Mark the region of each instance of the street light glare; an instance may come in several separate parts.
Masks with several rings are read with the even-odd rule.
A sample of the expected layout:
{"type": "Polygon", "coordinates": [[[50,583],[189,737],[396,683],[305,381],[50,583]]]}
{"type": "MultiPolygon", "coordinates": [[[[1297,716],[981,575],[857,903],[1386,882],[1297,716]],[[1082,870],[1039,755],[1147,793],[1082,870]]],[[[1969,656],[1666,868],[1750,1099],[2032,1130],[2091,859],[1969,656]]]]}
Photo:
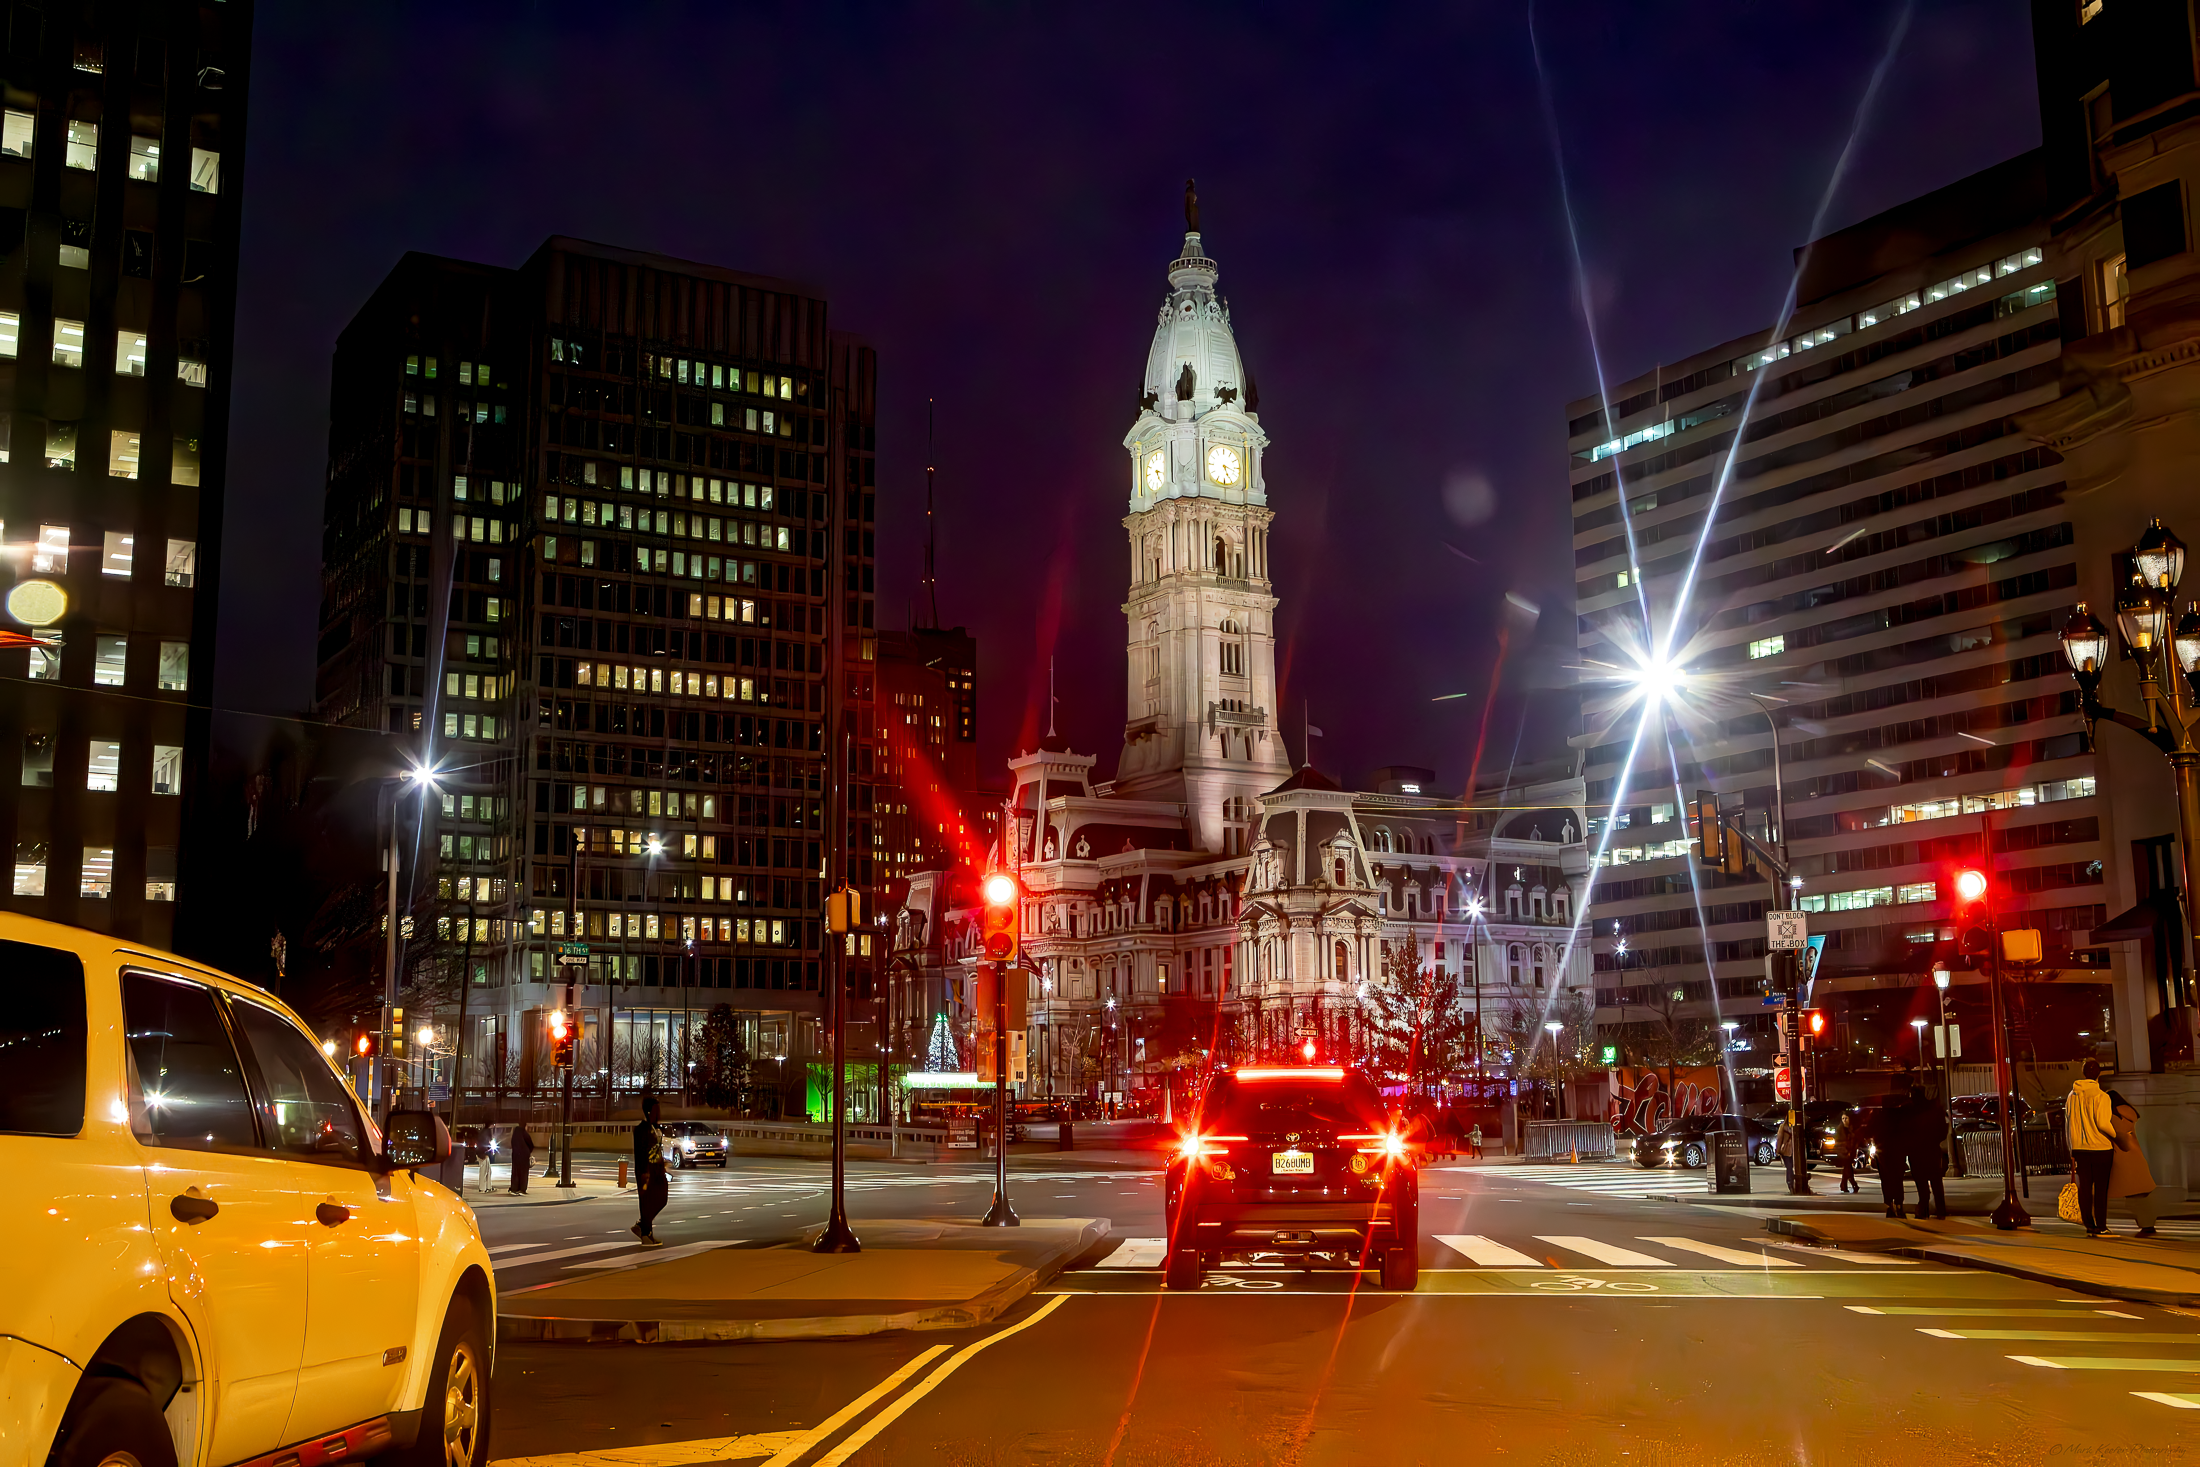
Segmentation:
{"type": "Polygon", "coordinates": [[[1632,674],[1632,681],[1639,692],[1647,699],[1656,703],[1662,703],[1676,698],[1688,683],[1688,674],[1676,664],[1655,654],[1650,654],[1640,661],[1632,674]]]}

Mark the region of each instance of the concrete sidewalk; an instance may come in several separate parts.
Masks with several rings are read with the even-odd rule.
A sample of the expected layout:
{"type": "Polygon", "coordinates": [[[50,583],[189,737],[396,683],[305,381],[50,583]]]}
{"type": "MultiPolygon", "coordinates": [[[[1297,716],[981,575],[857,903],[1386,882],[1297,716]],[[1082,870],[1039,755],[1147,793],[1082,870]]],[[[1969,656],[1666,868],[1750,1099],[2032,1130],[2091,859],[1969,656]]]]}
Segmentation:
{"type": "Polygon", "coordinates": [[[769,1247],[710,1243],[640,1255],[619,1267],[499,1296],[498,1340],[675,1342],[837,1337],[890,1331],[964,1328],[987,1323],[1102,1241],[1109,1229],[1104,1219],[1026,1219],[1017,1229],[985,1228],[965,1221],[865,1219],[855,1225],[864,1250],[854,1254],[816,1254],[807,1247],[821,1229],[808,1229],[801,1243],[769,1247]]]}
{"type": "Polygon", "coordinates": [[[2200,1303],[2200,1244],[2160,1239],[2136,1239],[2127,1234],[2100,1239],[2044,1233],[2028,1228],[2003,1233],[1980,1219],[1958,1217],[1937,1221],[1814,1211],[1766,1219],[1766,1231],[1851,1250],[1888,1253],[1956,1266],[2000,1272],[2104,1296],[2144,1303],[2189,1305],[2200,1303]]]}

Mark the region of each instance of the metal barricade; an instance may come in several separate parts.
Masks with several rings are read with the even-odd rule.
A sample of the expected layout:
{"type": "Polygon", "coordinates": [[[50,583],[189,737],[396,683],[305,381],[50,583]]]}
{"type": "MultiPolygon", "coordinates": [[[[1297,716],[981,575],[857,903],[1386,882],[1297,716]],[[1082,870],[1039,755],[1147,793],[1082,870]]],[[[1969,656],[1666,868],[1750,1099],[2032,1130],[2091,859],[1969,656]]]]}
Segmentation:
{"type": "MultiPolygon", "coordinates": [[[[2022,1169],[2033,1175],[2048,1175],[2067,1172],[2071,1165],[2066,1135],[2060,1127],[2022,1127],[2017,1132],[2022,1169]]],[[[1964,1133],[1957,1138],[1962,1147],[1965,1170],[1972,1176],[2000,1174],[2003,1163],[2002,1135],[1998,1128],[1964,1133]]]]}
{"type": "Polygon", "coordinates": [[[1529,1159],[1551,1160],[1578,1156],[1582,1159],[1609,1160],[1617,1154],[1613,1127],[1608,1122],[1562,1121],[1530,1121],[1525,1124],[1524,1155],[1529,1159]]]}

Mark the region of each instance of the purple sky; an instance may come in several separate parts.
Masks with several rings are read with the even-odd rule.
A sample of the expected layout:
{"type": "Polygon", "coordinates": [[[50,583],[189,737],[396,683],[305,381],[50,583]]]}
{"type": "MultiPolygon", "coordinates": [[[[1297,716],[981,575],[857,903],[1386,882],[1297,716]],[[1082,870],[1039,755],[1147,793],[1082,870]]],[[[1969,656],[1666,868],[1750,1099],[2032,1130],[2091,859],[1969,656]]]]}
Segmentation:
{"type": "MultiPolygon", "coordinates": [[[[310,702],[330,349],[360,301],[408,248],[514,265],[555,232],[812,282],[880,353],[881,620],[898,626],[919,579],[925,399],[938,399],[942,616],[979,636],[982,754],[995,764],[1042,719],[1048,652],[1059,657],[1064,733],[1112,772],[1123,716],[1123,450],[1167,262],[1179,248],[1183,178],[1199,177],[1205,239],[1263,398],[1288,741],[1296,758],[1301,706],[1327,731],[1315,762],[1355,780],[1383,762],[1430,764],[1456,782],[1471,757],[1502,596],[1510,590],[1545,608],[1532,650],[1507,676],[1567,660],[1572,642],[1563,405],[1594,386],[1522,5],[540,5],[264,6],[257,21],[218,700],[235,709],[294,712],[310,702]]],[[[1613,3],[1539,11],[1608,369],[1617,380],[1768,323],[1897,7],[1880,1],[1613,3]]],[[[2027,8],[2020,0],[1943,0],[1915,18],[1828,222],[1836,228],[2035,145],[2038,134],[2027,8]]],[[[1492,760],[1511,754],[1521,704],[1508,692],[1491,722],[1492,760]]],[[[1528,721],[1526,753],[1551,743],[1556,713],[1528,721]]]]}

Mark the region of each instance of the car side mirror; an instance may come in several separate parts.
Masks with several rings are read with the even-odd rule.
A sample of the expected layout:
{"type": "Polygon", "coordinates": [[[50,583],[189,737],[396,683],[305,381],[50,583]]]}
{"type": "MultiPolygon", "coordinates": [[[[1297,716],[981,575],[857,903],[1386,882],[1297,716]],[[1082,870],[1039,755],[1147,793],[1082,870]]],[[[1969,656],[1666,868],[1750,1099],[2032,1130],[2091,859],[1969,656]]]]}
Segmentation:
{"type": "Polygon", "coordinates": [[[440,1115],[426,1111],[397,1111],[390,1115],[384,1130],[383,1163],[389,1170],[414,1169],[440,1164],[452,1155],[453,1145],[451,1133],[440,1115]]]}

